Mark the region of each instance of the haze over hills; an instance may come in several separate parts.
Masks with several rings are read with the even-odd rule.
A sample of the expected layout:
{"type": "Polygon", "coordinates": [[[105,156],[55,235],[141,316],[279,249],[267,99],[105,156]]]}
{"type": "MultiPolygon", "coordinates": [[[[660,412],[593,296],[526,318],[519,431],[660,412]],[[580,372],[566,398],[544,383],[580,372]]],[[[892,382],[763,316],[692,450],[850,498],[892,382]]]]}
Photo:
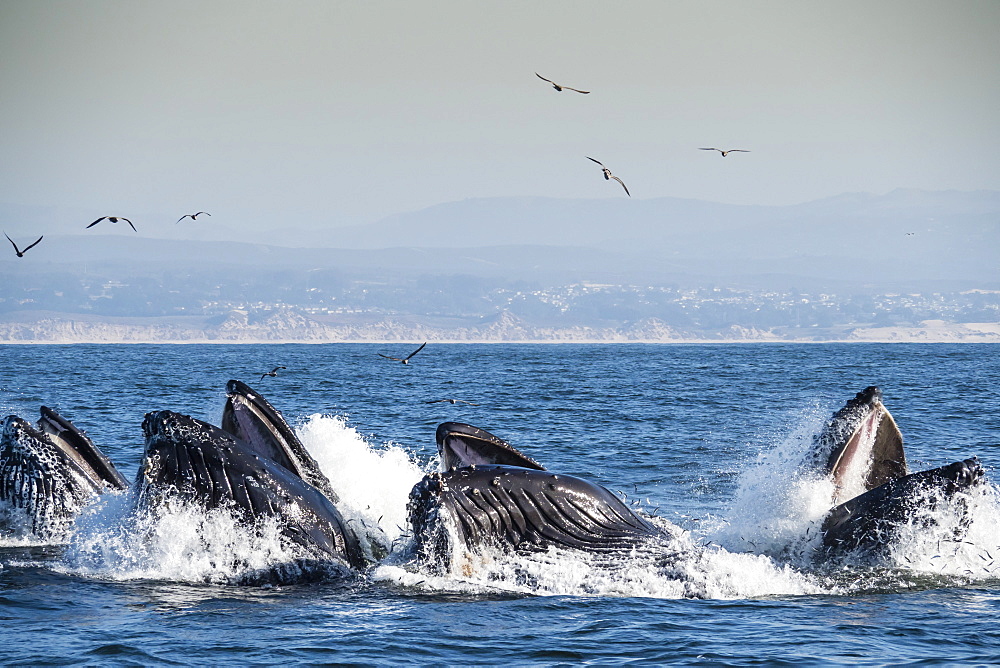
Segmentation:
{"type": "Polygon", "coordinates": [[[28,242],[43,232],[45,241],[22,258],[0,256],[0,338],[130,337],[157,340],[163,327],[182,340],[227,336],[304,338],[551,338],[593,336],[616,340],[760,336],[844,338],[857,326],[919,326],[923,321],[997,324],[988,328],[934,336],[1000,337],[1000,193],[897,191],[885,195],[852,194],[785,207],[742,206],[673,199],[562,200],[543,198],[482,199],[448,203],[357,227],[304,230],[245,229],[221,214],[180,225],[164,216],[134,217],[139,233],[120,223],[83,230],[87,222],[26,229],[32,209],[4,229],[28,242]],[[105,318],[150,318],[145,324],[103,330],[105,318]],[[167,327],[165,317],[187,321],[167,327]]]}
{"type": "MultiPolygon", "coordinates": [[[[1000,248],[1000,192],[897,190],[884,195],[848,194],[792,206],[746,206],[667,198],[645,200],[622,198],[591,200],[528,198],[467,199],[400,214],[367,225],[336,228],[250,228],[215,211],[213,217],[175,224],[169,216],[131,216],[140,231],[137,235],[122,224],[83,230],[89,219],[80,212],[2,206],[5,231],[25,237],[47,233],[46,246],[54,252],[60,243],[55,235],[77,231],[86,238],[65,241],[75,248],[58,252],[59,261],[132,259],[139,260],[239,262],[251,267],[274,264],[383,268],[389,270],[537,277],[560,277],[607,281],[744,279],[764,275],[862,283],[993,282],[1000,280],[996,257],[1000,248]],[[142,238],[201,242],[152,245],[138,243],[142,238]],[[253,246],[300,247],[298,254],[253,246]],[[206,242],[225,242],[224,250],[206,242]],[[83,223],[62,223],[72,216],[83,223]]],[[[32,260],[42,262],[44,253],[35,248],[32,260]]]]}
{"type": "Polygon", "coordinates": [[[1000,247],[1000,193],[992,191],[964,192],[932,192],[898,190],[885,195],[851,194],[792,206],[776,207],[731,205],[669,198],[646,200],[560,200],[537,198],[465,200],[391,217],[374,224],[331,231],[326,237],[331,246],[354,248],[379,248],[395,241],[426,248],[486,247],[524,243],[555,246],[582,246],[623,253],[635,260],[673,264],[677,270],[725,274],[785,273],[853,280],[946,279],[998,280],[996,252],[1000,247]]]}

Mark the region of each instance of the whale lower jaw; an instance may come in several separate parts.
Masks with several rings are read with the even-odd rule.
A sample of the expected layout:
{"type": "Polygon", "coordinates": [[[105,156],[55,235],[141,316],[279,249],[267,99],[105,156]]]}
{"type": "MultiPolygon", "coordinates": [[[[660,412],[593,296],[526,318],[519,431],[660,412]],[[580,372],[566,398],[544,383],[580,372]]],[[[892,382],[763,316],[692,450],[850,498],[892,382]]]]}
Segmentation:
{"type": "Polygon", "coordinates": [[[328,478],[280,413],[264,397],[239,380],[230,380],[227,384],[227,399],[223,412],[221,424],[222,429],[249,445],[252,451],[281,465],[324,493],[331,502],[336,504],[339,500],[328,478]]]}
{"type": "Polygon", "coordinates": [[[808,458],[810,464],[819,474],[830,478],[835,487],[834,502],[838,503],[908,474],[902,436],[892,416],[882,403],[882,391],[877,387],[871,386],[859,392],[832,416],[813,440],[813,446],[808,458]]]}

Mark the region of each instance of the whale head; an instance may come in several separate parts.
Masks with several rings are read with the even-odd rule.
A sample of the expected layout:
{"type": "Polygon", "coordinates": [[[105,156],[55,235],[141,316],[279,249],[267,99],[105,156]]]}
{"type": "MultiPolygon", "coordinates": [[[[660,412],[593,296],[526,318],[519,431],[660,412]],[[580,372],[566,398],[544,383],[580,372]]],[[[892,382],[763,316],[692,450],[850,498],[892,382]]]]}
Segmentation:
{"type": "Polygon", "coordinates": [[[821,474],[830,476],[837,490],[835,498],[839,502],[875,488],[889,481],[903,477],[908,473],[903,447],[903,438],[892,416],[882,403],[882,392],[878,387],[870,386],[861,391],[828,419],[820,433],[814,437],[810,457],[811,463],[821,474]]]}
{"type": "Polygon", "coordinates": [[[250,444],[215,426],[188,416],[170,411],[147,413],[143,422],[143,429],[146,439],[145,456],[133,487],[140,507],[152,507],[175,498],[210,509],[225,508],[248,524],[265,517],[279,519],[284,536],[310,557],[331,558],[358,567],[367,563],[355,534],[326,494],[283,465],[260,453],[250,444]]]}

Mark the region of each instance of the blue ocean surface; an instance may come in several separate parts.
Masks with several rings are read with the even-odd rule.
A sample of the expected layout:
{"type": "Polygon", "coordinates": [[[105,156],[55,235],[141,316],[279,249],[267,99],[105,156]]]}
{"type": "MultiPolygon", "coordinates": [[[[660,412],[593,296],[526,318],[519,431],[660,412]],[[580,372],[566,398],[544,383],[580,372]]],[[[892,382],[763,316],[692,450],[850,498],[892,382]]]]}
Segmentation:
{"type": "Polygon", "coordinates": [[[406,356],[416,343],[296,345],[5,345],[0,348],[0,417],[12,414],[34,421],[40,405],[49,406],[84,430],[131,481],[143,456],[143,414],[167,408],[218,424],[229,378],[241,379],[260,391],[293,425],[339,491],[347,512],[377,524],[406,552],[406,498],[412,485],[436,466],[435,426],[446,420],[472,423],[508,440],[551,470],[582,477],[613,489],[640,511],[683,528],[708,554],[692,575],[706,586],[707,599],[686,599],[674,580],[648,565],[623,560],[619,569],[598,571],[583,558],[553,553],[529,563],[484,560],[459,573],[423,572],[394,556],[355,577],[282,586],[239,586],[225,581],[235,553],[250,563],[273,547],[202,518],[176,515],[139,537],[124,528],[119,497],[103,497],[85,512],[68,544],[52,546],[0,539],[0,663],[21,665],[472,664],[656,663],[754,665],[945,663],[959,665],[1000,663],[1000,446],[1000,346],[988,344],[728,344],[722,345],[430,344],[405,366],[377,355],[406,356]],[[797,465],[822,421],[858,391],[876,384],[904,437],[909,469],[915,471],[978,455],[987,470],[987,485],[971,505],[971,521],[959,541],[948,526],[917,531],[897,546],[893,564],[818,569],[785,549],[822,511],[815,491],[798,478],[797,465]],[[445,397],[479,404],[427,403],[445,397]],[[273,377],[259,377],[277,365],[288,367],[273,377]]]}

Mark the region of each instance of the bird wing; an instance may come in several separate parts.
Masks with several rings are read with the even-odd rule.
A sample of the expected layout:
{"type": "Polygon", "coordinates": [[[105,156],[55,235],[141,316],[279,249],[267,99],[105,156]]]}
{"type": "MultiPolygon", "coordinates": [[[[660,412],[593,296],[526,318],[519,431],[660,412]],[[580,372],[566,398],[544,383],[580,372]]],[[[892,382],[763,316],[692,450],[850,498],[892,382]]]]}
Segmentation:
{"type": "Polygon", "coordinates": [[[380,353],[377,353],[379,356],[388,359],[396,361],[402,361],[401,358],[392,357],[390,356],[384,355],[380,353]]]}
{"type": "Polygon", "coordinates": [[[604,165],[601,162],[588,156],[584,156],[586,157],[590,160],[596,163],[602,167],[603,169],[604,165]]]}
{"type": "Polygon", "coordinates": [[[630,194],[627,187],[626,187],[624,183],[619,177],[612,175],[611,179],[612,178],[620,183],[623,187],[627,195],[630,197],[630,194]]]}
{"type": "Polygon", "coordinates": [[[731,149],[727,152],[750,152],[749,150],[737,149],[731,149]]]}
{"type": "Polygon", "coordinates": [[[577,89],[566,86],[563,86],[564,89],[569,90],[583,94],[588,94],[591,92],[577,89]]]}
{"type": "Polygon", "coordinates": [[[699,149],[701,150],[720,151],[722,150],[717,148],[711,147],[703,147],[699,149]]]}
{"type": "Polygon", "coordinates": [[[211,214],[207,212],[203,211],[199,211],[199,212],[195,214],[195,216],[202,215],[206,215],[211,216],[211,214]]]}
{"type": "Polygon", "coordinates": [[[130,227],[135,231],[137,231],[135,227],[131,221],[129,219],[125,218],[121,218],[121,220],[123,220],[129,223],[130,227]]]}
{"type": "Polygon", "coordinates": [[[178,219],[175,224],[176,224],[188,217],[192,217],[193,218],[190,214],[187,214],[178,219]]]}
{"type": "Polygon", "coordinates": [[[437,399],[439,400],[434,400],[426,401],[425,403],[431,404],[436,403],[447,401],[446,399],[437,399]]]}
{"type": "Polygon", "coordinates": [[[8,239],[14,248],[14,249],[16,253],[20,253],[21,252],[16,245],[16,244],[9,236],[4,233],[6,238],[8,239]]]}
{"type": "Polygon", "coordinates": [[[555,85],[555,82],[551,81],[552,80],[547,79],[536,72],[536,76],[544,81],[555,85]]]}
{"type": "Polygon", "coordinates": [[[260,379],[261,380],[269,374],[265,373],[263,374],[261,374],[260,379]]]}
{"type": "Polygon", "coordinates": [[[25,248],[20,252],[25,252],[33,247],[39,243],[43,238],[43,236],[40,236],[36,241],[25,248]]]}
{"type": "Polygon", "coordinates": [[[271,373],[275,373],[280,369],[286,369],[286,367],[284,366],[278,366],[274,368],[273,368],[271,372],[271,373]]]}
{"type": "Polygon", "coordinates": [[[106,219],[108,217],[104,216],[96,220],[87,226],[85,229],[88,229],[93,226],[106,219]]]}
{"type": "Polygon", "coordinates": [[[427,343],[425,341],[424,343],[404,359],[408,360],[411,358],[419,352],[425,347],[427,343]]]}

